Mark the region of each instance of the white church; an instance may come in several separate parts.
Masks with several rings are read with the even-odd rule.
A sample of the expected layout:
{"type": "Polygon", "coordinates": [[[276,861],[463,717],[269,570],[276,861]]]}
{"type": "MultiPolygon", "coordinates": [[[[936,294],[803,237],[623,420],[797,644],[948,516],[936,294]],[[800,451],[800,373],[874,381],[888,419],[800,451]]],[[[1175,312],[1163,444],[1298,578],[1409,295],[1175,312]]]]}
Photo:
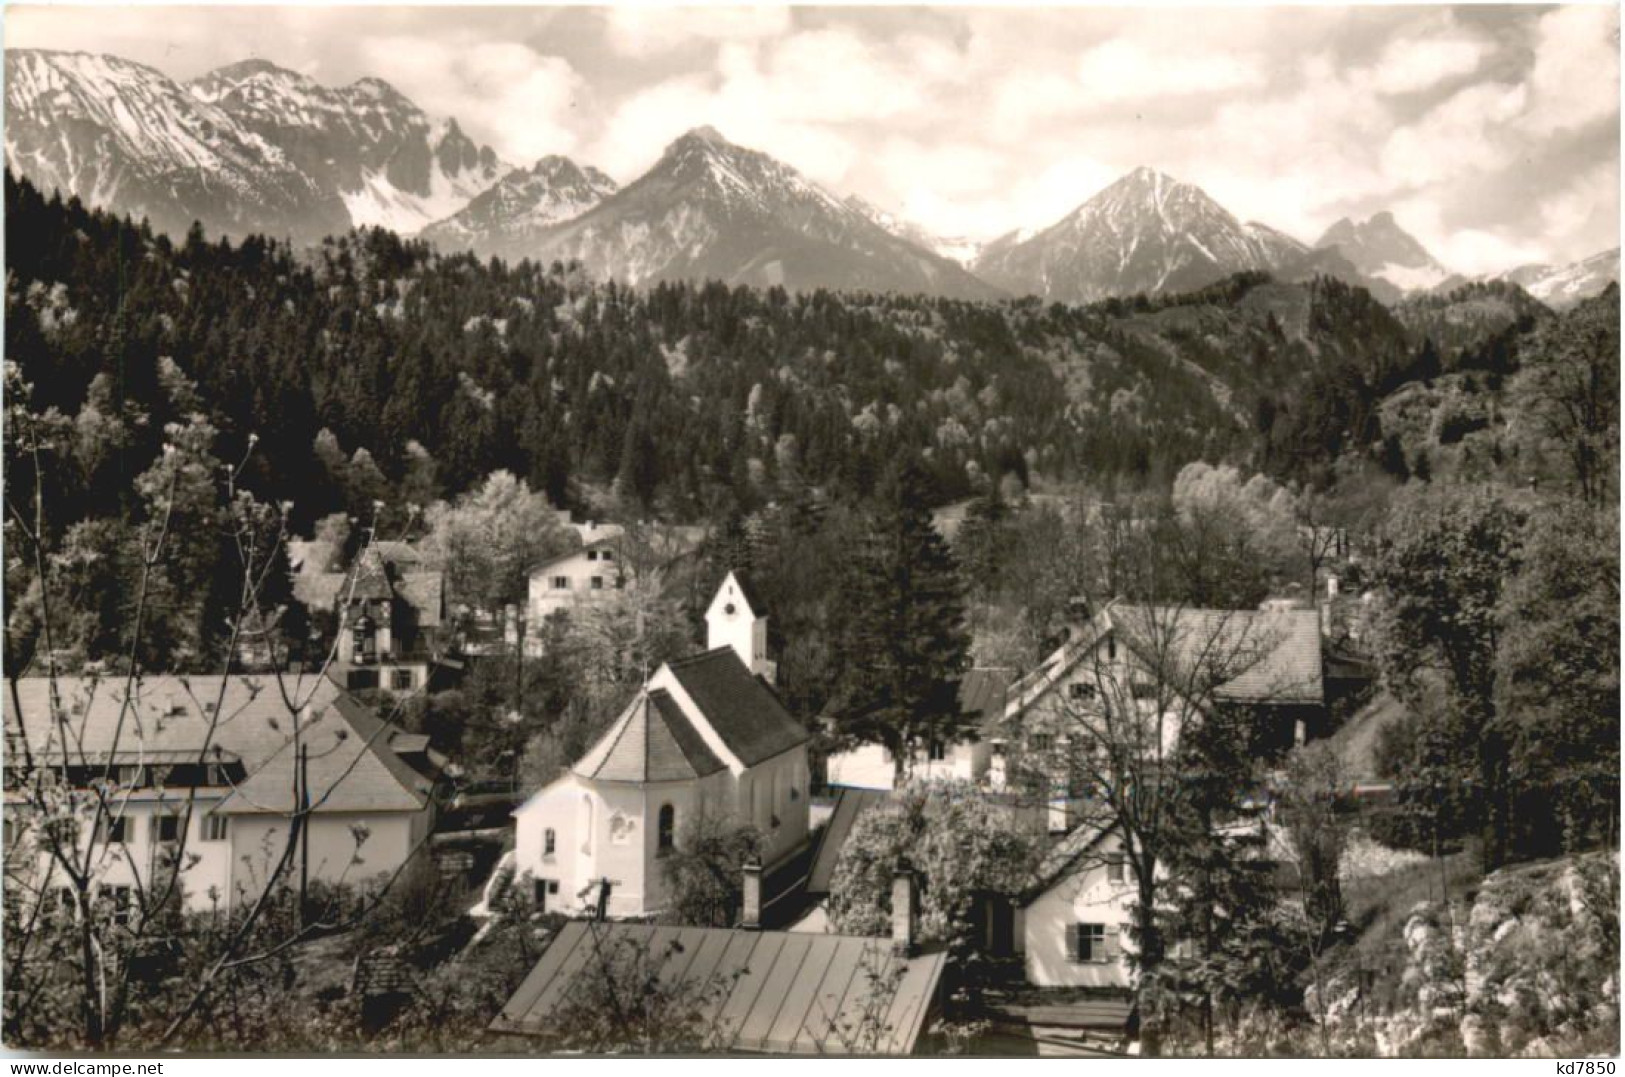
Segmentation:
{"type": "Polygon", "coordinates": [[[653,673],[606,733],[559,778],[541,789],[516,810],[515,871],[532,878],[539,905],[549,911],[579,912],[596,905],[603,880],[611,884],[607,913],[613,917],[640,917],[660,912],[664,902],[661,862],[701,814],[755,827],[764,838],[763,863],[769,868],[804,845],[809,831],[808,731],[791,717],[771,687],[775,668],[766,656],[766,619],[733,572],[723,580],[706,613],[707,651],[663,665],[653,673]]]}

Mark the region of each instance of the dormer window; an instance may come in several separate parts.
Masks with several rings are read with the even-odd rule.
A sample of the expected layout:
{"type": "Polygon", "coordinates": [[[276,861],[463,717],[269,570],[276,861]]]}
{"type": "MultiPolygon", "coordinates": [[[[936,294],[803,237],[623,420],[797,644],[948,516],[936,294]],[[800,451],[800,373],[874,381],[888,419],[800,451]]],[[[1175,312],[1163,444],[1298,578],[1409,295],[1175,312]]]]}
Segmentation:
{"type": "Polygon", "coordinates": [[[595,550],[587,550],[587,560],[591,562],[599,560],[599,553],[595,550]]]}

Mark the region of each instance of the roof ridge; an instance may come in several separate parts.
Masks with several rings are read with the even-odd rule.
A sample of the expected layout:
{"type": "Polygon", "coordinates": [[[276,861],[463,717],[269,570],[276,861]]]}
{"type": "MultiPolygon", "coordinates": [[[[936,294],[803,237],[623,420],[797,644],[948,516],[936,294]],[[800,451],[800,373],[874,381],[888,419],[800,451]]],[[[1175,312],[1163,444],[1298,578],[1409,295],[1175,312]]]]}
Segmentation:
{"type": "Polygon", "coordinates": [[[687,656],[683,658],[670,660],[666,663],[669,668],[674,668],[691,665],[703,660],[714,657],[723,652],[734,653],[734,648],[729,645],[722,645],[697,654],[687,656]]]}

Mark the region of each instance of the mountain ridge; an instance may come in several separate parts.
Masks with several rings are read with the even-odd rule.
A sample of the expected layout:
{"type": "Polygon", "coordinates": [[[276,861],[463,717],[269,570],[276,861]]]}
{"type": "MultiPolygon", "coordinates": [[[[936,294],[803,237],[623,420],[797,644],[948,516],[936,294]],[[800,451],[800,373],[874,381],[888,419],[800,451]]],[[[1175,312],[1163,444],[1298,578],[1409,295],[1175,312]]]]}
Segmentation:
{"type": "Polygon", "coordinates": [[[959,298],[992,299],[1002,294],[953,262],[895,235],[786,164],[762,152],[735,145],[711,127],[697,127],[676,138],[648,171],[575,219],[555,226],[542,237],[537,257],[580,262],[591,272],[636,285],[666,280],[705,279],[802,291],[823,288],[924,293],[959,298]]]}

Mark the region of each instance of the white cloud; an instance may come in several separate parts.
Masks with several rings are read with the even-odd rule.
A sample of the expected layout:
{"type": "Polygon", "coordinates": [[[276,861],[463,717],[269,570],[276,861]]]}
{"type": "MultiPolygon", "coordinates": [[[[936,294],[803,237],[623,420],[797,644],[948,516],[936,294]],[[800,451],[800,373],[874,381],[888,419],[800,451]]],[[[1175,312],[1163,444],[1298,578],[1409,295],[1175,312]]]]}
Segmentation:
{"type": "Polygon", "coordinates": [[[1561,252],[1559,260],[1576,260],[1618,244],[1619,226],[1619,173],[1616,164],[1599,164],[1575,176],[1571,182],[1546,200],[1541,207],[1540,220],[1554,247],[1561,252]]]}
{"type": "Polygon", "coordinates": [[[513,164],[527,164],[548,153],[574,153],[578,140],[569,123],[571,109],[586,92],[586,84],[565,59],[541,54],[524,44],[500,41],[471,41],[458,34],[439,39],[401,35],[364,39],[359,48],[368,66],[432,115],[453,117],[489,138],[498,154],[513,164]]]}
{"type": "Polygon", "coordinates": [[[601,166],[624,181],[653,161],[666,143],[688,128],[709,123],[733,141],[771,154],[827,185],[840,185],[861,155],[866,125],[927,109],[933,73],[952,71],[938,50],[930,64],[914,65],[897,48],[885,49],[845,28],[798,32],[773,43],[732,41],[718,47],[712,72],[668,80],[632,94],[614,109],[591,153],[601,166]]]}
{"type": "Polygon", "coordinates": [[[1522,112],[1529,97],[1525,85],[1489,82],[1462,89],[1412,124],[1394,130],[1381,151],[1383,173],[1399,184],[1420,186],[1507,165],[1518,151],[1504,136],[1503,126],[1522,112]]]}
{"type": "Polygon", "coordinates": [[[751,6],[672,7],[639,5],[616,5],[605,12],[608,40],[612,48],[626,56],[644,58],[697,43],[763,40],[780,36],[790,29],[790,13],[787,7],[751,6]]]}
{"type": "Polygon", "coordinates": [[[1096,46],[1085,53],[1077,65],[1078,91],[1087,99],[1109,102],[1201,94],[1219,94],[1262,85],[1265,77],[1258,59],[1230,53],[1168,48],[1154,49],[1133,41],[1118,39],[1096,46]]]}
{"type": "Polygon", "coordinates": [[[1544,252],[1540,246],[1487,229],[1463,229],[1448,234],[1430,244],[1430,250],[1441,263],[1469,275],[1496,273],[1543,260],[1544,252]]]}
{"type": "Polygon", "coordinates": [[[1524,123],[1532,131],[1543,133],[1581,126],[1617,113],[1619,105],[1618,11],[1617,7],[1576,5],[1556,8],[1540,17],[1535,45],[1536,57],[1529,79],[1532,105],[1524,123]]]}
{"type": "Polygon", "coordinates": [[[1464,36],[1402,39],[1389,45],[1379,57],[1374,70],[1374,85],[1382,94],[1403,94],[1424,90],[1449,78],[1465,75],[1477,69],[1488,50],[1484,42],[1464,36]]]}
{"type": "Polygon", "coordinates": [[[924,143],[913,139],[891,138],[880,148],[877,163],[894,190],[913,191],[928,186],[938,194],[950,197],[979,194],[997,185],[1002,177],[1007,161],[1002,155],[972,142],[924,143]]]}

